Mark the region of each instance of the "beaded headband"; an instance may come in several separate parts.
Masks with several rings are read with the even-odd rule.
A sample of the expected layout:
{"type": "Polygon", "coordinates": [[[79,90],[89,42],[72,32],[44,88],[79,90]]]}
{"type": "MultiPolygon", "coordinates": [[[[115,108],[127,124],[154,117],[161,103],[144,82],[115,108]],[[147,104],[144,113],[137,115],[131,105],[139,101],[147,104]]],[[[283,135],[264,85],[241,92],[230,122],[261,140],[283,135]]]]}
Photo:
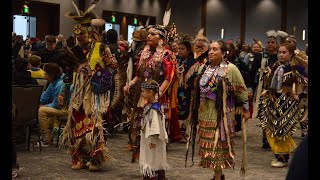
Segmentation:
{"type": "Polygon", "coordinates": [[[160,87],[157,85],[149,84],[145,84],[145,83],[141,85],[141,88],[149,89],[153,89],[156,90],[160,87]]]}
{"type": "Polygon", "coordinates": [[[149,29],[148,32],[148,33],[153,32],[162,36],[165,37],[165,32],[164,32],[153,27],[149,29]]]}
{"type": "Polygon", "coordinates": [[[292,42],[296,43],[296,38],[293,36],[291,35],[287,37],[286,40],[287,41],[294,41],[292,42]]]}

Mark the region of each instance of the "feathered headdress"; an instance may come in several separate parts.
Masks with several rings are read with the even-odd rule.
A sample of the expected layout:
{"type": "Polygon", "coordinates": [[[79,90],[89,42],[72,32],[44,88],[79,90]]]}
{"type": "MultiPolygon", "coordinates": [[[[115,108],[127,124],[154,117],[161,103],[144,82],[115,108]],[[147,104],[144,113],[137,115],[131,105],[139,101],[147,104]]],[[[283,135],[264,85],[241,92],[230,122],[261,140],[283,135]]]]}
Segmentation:
{"type": "Polygon", "coordinates": [[[75,21],[77,23],[74,27],[73,32],[75,35],[80,34],[84,34],[88,33],[90,38],[94,38],[95,40],[100,41],[100,34],[98,28],[99,26],[103,26],[105,24],[105,20],[102,19],[98,19],[98,16],[92,11],[95,7],[99,0],[94,0],[90,6],[84,12],[80,10],[79,9],[74,0],[72,0],[72,3],[75,8],[76,12],[67,12],[65,15],[66,17],[71,19],[75,21]]]}
{"type": "Polygon", "coordinates": [[[253,38],[254,43],[256,43],[262,48],[264,48],[263,43],[259,40],[255,38],[253,38]]]}
{"type": "Polygon", "coordinates": [[[266,32],[268,38],[272,38],[271,37],[276,39],[276,38],[278,35],[276,31],[274,30],[270,30],[266,32]]]}
{"type": "MultiPolygon", "coordinates": [[[[170,20],[171,14],[171,10],[170,1],[169,1],[166,8],[163,18],[163,24],[161,25],[148,25],[147,23],[146,27],[147,25],[147,32],[150,28],[154,28],[160,36],[164,37],[164,38],[168,37],[165,35],[167,35],[167,31],[170,31],[170,27],[168,25],[170,20]]],[[[149,23],[149,21],[146,22],[149,23]]]]}
{"type": "Polygon", "coordinates": [[[285,41],[289,41],[289,40],[295,43],[296,45],[297,40],[296,42],[296,37],[294,35],[290,35],[287,33],[283,31],[279,31],[281,30],[277,31],[277,34],[283,38],[285,38],[285,41]]]}
{"type": "Polygon", "coordinates": [[[182,34],[179,39],[179,42],[182,42],[187,41],[191,43],[192,44],[194,40],[194,38],[188,34],[182,34]]]}
{"type": "Polygon", "coordinates": [[[196,37],[194,41],[195,44],[197,41],[203,41],[207,43],[209,43],[210,42],[206,36],[204,36],[204,28],[203,28],[199,30],[197,35],[196,36],[196,37]]]}

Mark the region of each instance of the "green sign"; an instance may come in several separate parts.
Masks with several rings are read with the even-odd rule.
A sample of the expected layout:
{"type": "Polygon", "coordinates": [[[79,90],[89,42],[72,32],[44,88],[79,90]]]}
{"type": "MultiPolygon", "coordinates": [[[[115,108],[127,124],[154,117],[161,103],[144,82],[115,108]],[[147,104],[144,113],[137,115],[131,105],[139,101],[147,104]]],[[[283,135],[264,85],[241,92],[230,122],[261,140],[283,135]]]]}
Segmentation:
{"type": "Polygon", "coordinates": [[[28,14],[29,14],[29,7],[26,5],[24,5],[23,8],[23,13],[28,14]]]}
{"type": "Polygon", "coordinates": [[[134,18],[133,24],[137,25],[138,23],[138,22],[137,18],[134,18]]]}
{"type": "Polygon", "coordinates": [[[111,21],[112,22],[114,23],[116,20],[115,16],[113,15],[112,14],[111,21]]]}

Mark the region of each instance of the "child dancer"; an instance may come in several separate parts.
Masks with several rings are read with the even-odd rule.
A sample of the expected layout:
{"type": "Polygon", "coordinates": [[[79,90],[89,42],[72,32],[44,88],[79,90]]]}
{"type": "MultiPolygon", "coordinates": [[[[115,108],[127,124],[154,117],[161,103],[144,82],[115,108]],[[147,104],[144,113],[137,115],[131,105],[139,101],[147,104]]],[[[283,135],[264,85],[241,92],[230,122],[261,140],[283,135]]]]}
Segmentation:
{"type": "Polygon", "coordinates": [[[143,117],[141,124],[140,154],[139,161],[140,172],[143,174],[143,180],[153,180],[157,179],[162,180],[166,179],[165,176],[165,171],[168,167],[166,153],[166,143],[168,142],[168,138],[167,133],[165,129],[165,120],[164,116],[163,111],[157,97],[158,96],[159,84],[153,80],[149,80],[141,84],[141,95],[147,102],[144,108],[143,117]]]}

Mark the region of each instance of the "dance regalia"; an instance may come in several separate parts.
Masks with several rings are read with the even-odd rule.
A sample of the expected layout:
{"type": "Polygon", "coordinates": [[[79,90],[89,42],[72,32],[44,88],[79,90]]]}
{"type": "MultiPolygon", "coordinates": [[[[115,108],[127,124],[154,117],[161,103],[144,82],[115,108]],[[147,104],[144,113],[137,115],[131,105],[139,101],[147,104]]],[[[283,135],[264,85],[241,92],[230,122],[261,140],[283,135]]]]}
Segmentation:
{"type": "MultiPolygon", "coordinates": [[[[236,65],[240,72],[244,80],[247,87],[250,83],[249,72],[249,68],[241,58],[235,56],[231,57],[230,62],[231,62],[235,65],[236,65]]],[[[236,108],[235,115],[236,123],[235,130],[236,132],[241,131],[242,127],[241,128],[241,123],[243,114],[242,107],[242,103],[240,102],[236,102],[236,108]]],[[[249,97],[249,103],[250,115],[252,115],[253,105],[252,101],[253,99],[249,97]]]]}
{"type": "Polygon", "coordinates": [[[108,111],[112,103],[111,93],[115,86],[113,82],[115,74],[117,73],[116,59],[111,54],[109,47],[99,42],[94,42],[94,41],[89,44],[90,49],[84,49],[84,54],[86,54],[87,61],[80,66],[75,73],[73,87],[69,109],[69,114],[67,123],[63,133],[63,141],[68,140],[70,141],[69,148],[72,158],[73,165],[79,163],[77,162],[85,163],[89,162],[94,165],[101,165],[111,158],[106,147],[105,134],[103,125],[106,118],[104,117],[108,111]],[[98,79],[103,75],[104,79],[98,79]],[[101,84],[96,83],[101,81],[101,84]]]}
{"type": "MultiPolygon", "coordinates": [[[[140,96],[141,92],[140,85],[145,81],[152,79],[156,81],[161,85],[165,81],[163,80],[168,80],[170,83],[169,87],[162,92],[162,96],[158,99],[165,114],[166,124],[167,131],[169,136],[170,142],[180,141],[182,137],[179,126],[177,116],[177,104],[176,100],[177,88],[177,84],[175,80],[175,66],[176,61],[175,57],[171,51],[165,48],[163,51],[158,51],[152,52],[149,45],[146,45],[143,50],[138,64],[136,77],[137,75],[138,80],[134,87],[135,96],[134,99],[134,107],[133,112],[131,117],[132,125],[131,139],[133,143],[133,149],[134,151],[133,158],[138,158],[139,152],[138,153],[140,138],[139,132],[141,127],[141,120],[143,116],[143,108],[146,103],[146,101],[140,96]]],[[[131,161],[134,162],[134,159],[131,161]]]]}
{"type": "Polygon", "coordinates": [[[161,105],[158,101],[153,103],[149,103],[145,105],[144,112],[143,111],[144,116],[141,123],[141,141],[139,163],[140,171],[144,177],[148,176],[151,177],[155,177],[156,171],[162,170],[166,170],[170,167],[167,162],[166,145],[168,141],[168,137],[165,128],[165,122],[163,114],[161,110],[161,105]],[[150,143],[155,144],[155,148],[150,150],[150,146],[149,148],[150,143]]]}
{"type": "Polygon", "coordinates": [[[301,114],[299,108],[298,109],[299,100],[294,99],[293,95],[300,95],[307,84],[308,80],[307,75],[305,72],[305,67],[294,60],[284,64],[277,61],[274,65],[271,72],[270,77],[267,82],[268,88],[267,94],[263,98],[259,111],[260,124],[262,128],[266,133],[267,138],[272,150],[274,154],[289,154],[296,146],[292,136],[296,129],[296,124],[301,118],[301,114]]]}
{"type": "Polygon", "coordinates": [[[235,65],[223,59],[223,62],[214,67],[208,66],[204,68],[203,72],[197,75],[196,82],[196,90],[193,94],[195,100],[193,106],[194,115],[191,118],[191,129],[189,143],[194,146],[195,133],[197,129],[197,124],[199,128],[197,132],[199,135],[198,145],[200,146],[199,151],[201,158],[200,166],[218,171],[227,168],[234,168],[234,159],[233,138],[235,134],[234,124],[235,118],[235,103],[236,101],[243,103],[243,111],[248,112],[249,110],[248,97],[248,92],[240,72],[235,65]]]}
{"type": "Polygon", "coordinates": [[[178,57],[177,60],[177,74],[179,79],[178,96],[178,119],[181,120],[186,120],[190,119],[191,114],[190,113],[191,92],[193,87],[192,81],[193,80],[188,81],[186,85],[188,86],[185,86],[184,79],[185,74],[187,73],[190,68],[196,61],[193,57],[189,57],[184,60],[183,60],[178,57]]]}

